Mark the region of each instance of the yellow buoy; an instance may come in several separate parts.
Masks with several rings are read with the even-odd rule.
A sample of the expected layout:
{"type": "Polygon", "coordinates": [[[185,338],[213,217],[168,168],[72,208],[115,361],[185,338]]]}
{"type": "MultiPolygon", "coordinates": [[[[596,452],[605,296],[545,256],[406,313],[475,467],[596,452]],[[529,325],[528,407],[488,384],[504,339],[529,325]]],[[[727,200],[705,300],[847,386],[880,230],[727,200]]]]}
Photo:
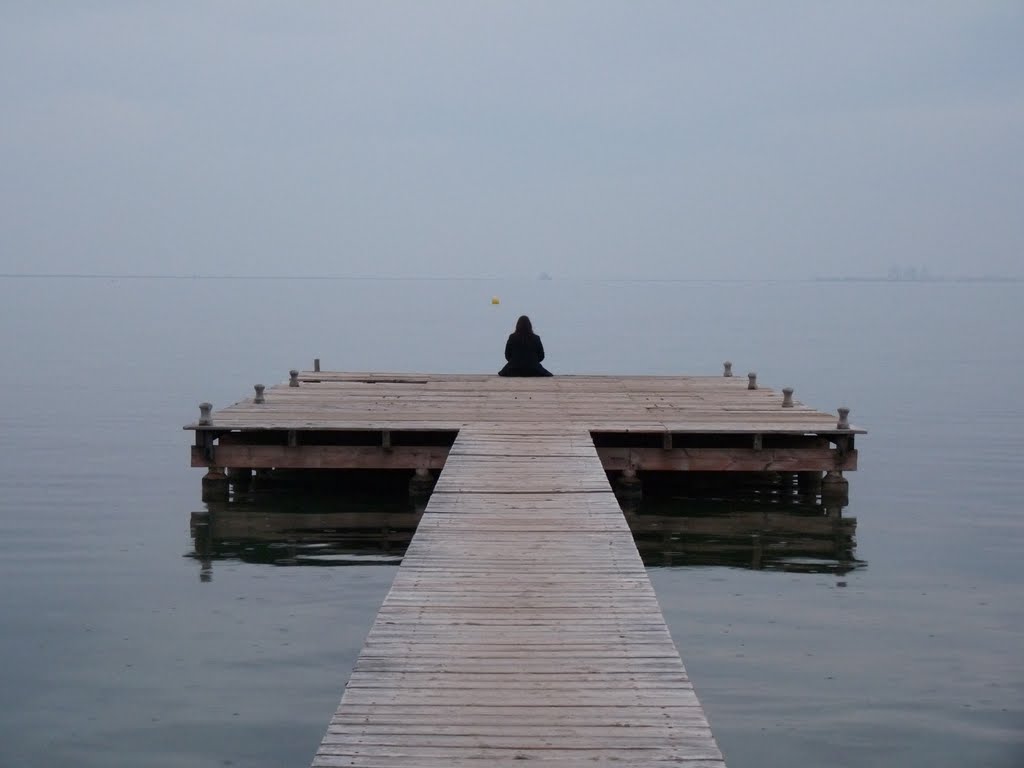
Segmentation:
{"type": "Polygon", "coordinates": [[[491,300],[491,304],[494,305],[498,305],[500,304],[500,300],[498,296],[493,296],[491,300]]]}

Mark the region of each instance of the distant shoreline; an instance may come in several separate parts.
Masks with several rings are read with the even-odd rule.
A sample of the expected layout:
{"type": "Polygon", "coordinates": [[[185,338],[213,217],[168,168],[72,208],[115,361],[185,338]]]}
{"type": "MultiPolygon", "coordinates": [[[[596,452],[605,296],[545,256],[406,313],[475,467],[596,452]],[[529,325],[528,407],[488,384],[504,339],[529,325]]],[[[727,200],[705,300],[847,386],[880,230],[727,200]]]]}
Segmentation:
{"type": "Polygon", "coordinates": [[[909,278],[879,277],[836,276],[812,278],[813,282],[876,283],[907,284],[990,283],[1019,283],[1024,282],[1024,277],[1000,276],[967,276],[945,277],[909,278]]]}

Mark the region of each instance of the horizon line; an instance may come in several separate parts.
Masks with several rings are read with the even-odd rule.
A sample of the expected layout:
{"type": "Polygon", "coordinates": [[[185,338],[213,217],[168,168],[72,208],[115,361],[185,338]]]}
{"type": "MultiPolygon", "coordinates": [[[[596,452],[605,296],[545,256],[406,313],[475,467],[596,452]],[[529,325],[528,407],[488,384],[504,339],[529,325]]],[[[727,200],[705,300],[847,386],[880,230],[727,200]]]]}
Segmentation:
{"type": "Polygon", "coordinates": [[[690,278],[661,276],[643,277],[619,277],[615,276],[581,277],[570,276],[558,278],[549,276],[533,277],[501,275],[480,276],[466,275],[424,276],[313,274],[307,275],[285,274],[276,275],[270,274],[245,275],[239,274],[119,273],[44,273],[12,272],[0,274],[0,279],[78,279],[87,280],[110,279],[139,280],[242,280],[259,281],[282,280],[294,281],[313,280],[357,281],[451,281],[480,282],[507,280],[538,282],[610,282],[633,283],[660,282],[695,283],[771,283],[838,282],[923,283],[941,283],[974,281],[1007,282],[1024,282],[1024,275],[979,275],[929,276],[925,278],[896,278],[878,275],[841,275],[798,277],[772,277],[726,278],[718,277],[690,278]]]}

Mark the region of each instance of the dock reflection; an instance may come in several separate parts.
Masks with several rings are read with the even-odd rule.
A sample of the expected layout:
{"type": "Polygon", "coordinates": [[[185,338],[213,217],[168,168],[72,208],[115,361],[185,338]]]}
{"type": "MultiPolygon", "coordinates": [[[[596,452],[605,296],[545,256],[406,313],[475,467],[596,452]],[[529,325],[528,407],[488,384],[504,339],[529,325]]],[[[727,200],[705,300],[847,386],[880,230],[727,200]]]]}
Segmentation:
{"type": "Polygon", "coordinates": [[[867,565],[856,557],[856,518],[844,515],[839,504],[825,506],[816,501],[745,497],[709,499],[675,498],[645,500],[638,504],[623,503],[623,510],[644,563],[649,567],[724,566],[758,570],[776,570],[789,572],[843,574],[867,565]]]}
{"type": "MultiPolygon", "coordinates": [[[[842,574],[866,565],[856,558],[856,518],[843,515],[840,507],[789,499],[737,498],[652,498],[633,503],[622,501],[623,511],[645,565],[655,567],[720,566],[793,572],[842,574]]],[[[191,513],[190,528],[194,549],[187,555],[200,562],[202,580],[211,580],[214,561],[228,560],[285,566],[399,565],[425,509],[425,501],[415,504],[404,498],[351,498],[253,493],[229,502],[209,502],[204,510],[191,513]]]]}
{"type": "Polygon", "coordinates": [[[239,501],[204,503],[205,510],[191,513],[190,528],[194,549],[188,556],[200,561],[202,580],[210,580],[214,561],[229,560],[283,566],[304,566],[399,565],[424,511],[425,503],[415,505],[404,499],[344,499],[312,496],[283,499],[279,496],[254,494],[239,501]]]}

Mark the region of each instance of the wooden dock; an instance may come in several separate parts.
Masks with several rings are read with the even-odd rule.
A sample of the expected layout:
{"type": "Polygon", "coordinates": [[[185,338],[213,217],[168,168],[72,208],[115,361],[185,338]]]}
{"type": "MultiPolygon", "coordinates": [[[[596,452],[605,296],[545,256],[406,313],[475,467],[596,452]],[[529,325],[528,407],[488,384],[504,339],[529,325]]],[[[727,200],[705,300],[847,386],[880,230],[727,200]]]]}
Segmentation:
{"type": "Polygon", "coordinates": [[[197,431],[191,465],[216,469],[401,469],[435,473],[444,466],[455,435],[467,425],[543,424],[585,429],[593,436],[604,469],[629,475],[645,471],[829,473],[835,478],[856,467],[855,435],[864,432],[846,422],[847,409],[840,409],[839,417],[810,408],[777,392],[736,377],[642,377],[562,376],[545,379],[509,379],[491,375],[371,374],[293,371],[291,382],[212,413],[208,406],[199,422],[185,427],[197,431]]]}
{"type": "Polygon", "coordinates": [[[411,469],[413,484],[436,484],[392,586],[380,611],[312,765],[375,768],[520,765],[526,759],[571,766],[683,764],[689,768],[720,768],[724,762],[667,628],[609,478],[634,492],[647,472],[749,473],[797,478],[815,492],[824,478],[846,484],[841,472],[857,468],[853,437],[862,431],[835,416],[816,411],[749,380],[727,377],[632,377],[564,376],[547,379],[391,374],[293,373],[289,382],[214,413],[205,403],[198,423],[191,463],[209,468],[203,492],[227,493],[226,469],[240,483],[255,469],[411,469]]]}
{"type": "Polygon", "coordinates": [[[338,708],[314,760],[313,766],[513,766],[528,760],[570,765],[646,765],[675,762],[696,768],[725,765],[663,619],[650,582],[588,433],[558,428],[502,426],[461,430],[393,585],[370,632],[338,708]]]}

